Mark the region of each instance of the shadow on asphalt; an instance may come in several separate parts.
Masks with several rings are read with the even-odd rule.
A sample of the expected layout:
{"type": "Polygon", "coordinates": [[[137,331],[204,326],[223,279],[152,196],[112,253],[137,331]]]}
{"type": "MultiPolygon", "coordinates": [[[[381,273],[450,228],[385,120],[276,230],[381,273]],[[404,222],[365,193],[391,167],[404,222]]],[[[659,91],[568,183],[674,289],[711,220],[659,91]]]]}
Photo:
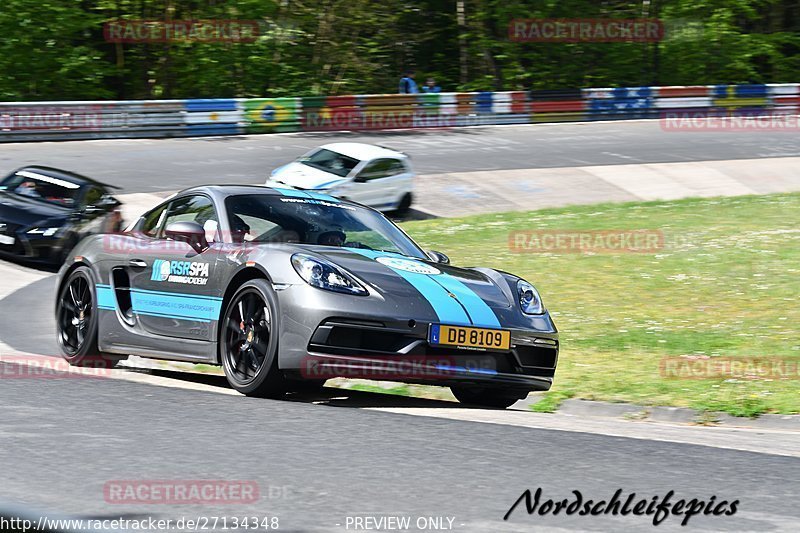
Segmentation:
{"type": "Polygon", "coordinates": [[[420,220],[428,220],[438,218],[437,216],[427,213],[413,209],[409,209],[406,213],[402,215],[398,215],[394,213],[388,213],[386,214],[388,218],[395,222],[400,222],[420,220]]]}
{"type": "MultiPolygon", "coordinates": [[[[286,395],[285,400],[303,403],[310,403],[340,407],[361,408],[380,407],[403,408],[471,408],[456,402],[421,398],[415,398],[396,395],[328,387],[324,387],[318,391],[308,392],[294,392],[286,395]]],[[[141,372],[186,383],[195,383],[225,389],[230,388],[224,376],[163,369],[143,369],[127,367],[122,363],[119,369],[126,369],[132,372],[141,372]]]]}

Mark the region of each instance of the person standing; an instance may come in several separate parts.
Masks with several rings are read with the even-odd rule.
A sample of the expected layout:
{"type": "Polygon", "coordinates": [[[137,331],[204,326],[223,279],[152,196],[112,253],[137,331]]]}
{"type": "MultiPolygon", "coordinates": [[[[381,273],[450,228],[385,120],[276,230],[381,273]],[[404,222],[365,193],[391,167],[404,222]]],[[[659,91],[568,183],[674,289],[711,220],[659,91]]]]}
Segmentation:
{"type": "Polygon", "coordinates": [[[423,84],[422,91],[425,93],[440,93],[442,89],[438,86],[433,78],[428,78],[424,86],[423,84]]]}
{"type": "Polygon", "coordinates": [[[408,70],[400,80],[399,89],[399,94],[415,94],[419,92],[418,87],[414,79],[415,73],[413,70],[408,70]]]}

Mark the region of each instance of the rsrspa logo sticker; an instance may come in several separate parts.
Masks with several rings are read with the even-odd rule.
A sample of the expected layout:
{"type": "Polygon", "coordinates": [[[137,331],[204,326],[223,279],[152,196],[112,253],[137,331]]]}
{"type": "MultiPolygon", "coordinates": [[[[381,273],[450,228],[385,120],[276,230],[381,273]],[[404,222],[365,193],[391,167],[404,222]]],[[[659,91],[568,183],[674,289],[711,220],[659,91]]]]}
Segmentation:
{"type": "Polygon", "coordinates": [[[442,273],[436,268],[421,262],[406,259],[383,256],[375,259],[377,261],[384,265],[394,269],[420,274],[435,275],[442,273]]]}
{"type": "Polygon", "coordinates": [[[169,282],[186,284],[203,285],[207,284],[209,273],[209,264],[202,262],[178,261],[155,260],[153,264],[151,280],[161,282],[165,281],[169,282]]]}

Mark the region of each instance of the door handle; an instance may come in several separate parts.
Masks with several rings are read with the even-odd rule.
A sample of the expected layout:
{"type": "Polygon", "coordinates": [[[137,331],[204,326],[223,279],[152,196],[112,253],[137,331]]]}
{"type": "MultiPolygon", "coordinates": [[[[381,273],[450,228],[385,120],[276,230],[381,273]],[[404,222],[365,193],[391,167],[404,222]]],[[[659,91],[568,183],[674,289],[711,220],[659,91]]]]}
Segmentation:
{"type": "Polygon", "coordinates": [[[145,261],[138,259],[133,259],[129,261],[129,266],[136,268],[145,268],[147,267],[147,263],[145,261]]]}

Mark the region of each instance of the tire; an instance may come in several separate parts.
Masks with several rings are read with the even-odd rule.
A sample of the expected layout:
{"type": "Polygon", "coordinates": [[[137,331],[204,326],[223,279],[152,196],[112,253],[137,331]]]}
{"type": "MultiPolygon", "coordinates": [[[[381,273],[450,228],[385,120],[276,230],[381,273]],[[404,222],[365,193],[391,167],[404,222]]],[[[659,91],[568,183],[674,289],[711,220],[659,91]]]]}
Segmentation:
{"type": "Polygon", "coordinates": [[[413,200],[413,195],[410,193],[406,193],[401,199],[395,212],[399,215],[405,215],[409,210],[412,204],[413,200]]]}
{"type": "Polygon", "coordinates": [[[453,394],[460,403],[484,407],[504,409],[514,404],[520,399],[525,397],[526,392],[502,390],[496,388],[486,387],[454,386],[450,387],[453,394]]]}
{"type": "Polygon", "coordinates": [[[287,390],[286,381],[278,366],[278,314],[277,298],[269,282],[263,279],[255,279],[247,282],[237,289],[227,306],[219,327],[219,356],[226,377],[231,387],[244,395],[257,397],[280,398],[287,390]]]}
{"type": "Polygon", "coordinates": [[[98,309],[94,282],[88,267],[80,266],[71,273],[59,291],[56,308],[56,322],[57,342],[62,353],[62,357],[72,366],[103,368],[113,368],[121,358],[99,352],[97,343],[98,333],[98,309]]]}

